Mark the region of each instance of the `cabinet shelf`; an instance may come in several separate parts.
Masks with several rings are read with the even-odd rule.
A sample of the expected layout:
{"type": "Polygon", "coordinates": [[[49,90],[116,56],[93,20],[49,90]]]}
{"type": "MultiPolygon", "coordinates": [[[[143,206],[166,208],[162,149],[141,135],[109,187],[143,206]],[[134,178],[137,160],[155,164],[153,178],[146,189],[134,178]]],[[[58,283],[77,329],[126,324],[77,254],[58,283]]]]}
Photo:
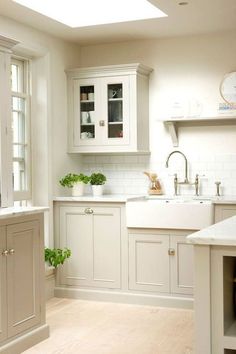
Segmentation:
{"type": "Polygon", "coordinates": [[[109,98],[108,100],[109,102],[114,101],[123,101],[123,98],[109,98]]]}
{"type": "Polygon", "coordinates": [[[80,103],[94,103],[94,100],[81,100],[80,103]]]}
{"type": "Polygon", "coordinates": [[[216,125],[214,126],[221,125],[229,125],[236,124],[236,116],[215,116],[217,117],[187,118],[176,118],[165,120],[162,121],[167,128],[168,128],[172,141],[174,147],[178,147],[178,128],[181,126],[207,126],[216,125]]]}
{"type": "Polygon", "coordinates": [[[107,124],[112,125],[121,125],[124,123],[122,122],[110,122],[107,124]]]}

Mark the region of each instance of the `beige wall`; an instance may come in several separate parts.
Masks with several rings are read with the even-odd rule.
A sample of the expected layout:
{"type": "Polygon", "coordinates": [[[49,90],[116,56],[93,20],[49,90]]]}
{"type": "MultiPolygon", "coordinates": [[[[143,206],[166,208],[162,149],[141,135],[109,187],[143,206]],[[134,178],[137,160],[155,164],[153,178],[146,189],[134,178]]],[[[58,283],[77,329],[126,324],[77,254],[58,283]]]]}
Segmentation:
{"type": "MultiPolygon", "coordinates": [[[[236,32],[225,33],[199,36],[179,37],[169,39],[137,41],[82,47],[81,52],[81,66],[90,66],[136,62],[140,62],[149,66],[154,69],[150,79],[150,111],[151,133],[151,149],[153,154],[163,154],[172,149],[171,142],[162,125],[156,121],[168,116],[172,102],[182,97],[188,100],[199,100],[202,105],[202,116],[212,116],[217,115],[218,104],[222,101],[219,92],[219,84],[224,74],[231,71],[236,70],[236,32]]],[[[191,153],[200,152],[204,154],[209,147],[215,153],[221,153],[236,152],[236,133],[235,128],[229,127],[199,127],[195,128],[187,128],[180,130],[180,149],[191,153]],[[224,143],[227,138],[227,144],[224,143]]]]}

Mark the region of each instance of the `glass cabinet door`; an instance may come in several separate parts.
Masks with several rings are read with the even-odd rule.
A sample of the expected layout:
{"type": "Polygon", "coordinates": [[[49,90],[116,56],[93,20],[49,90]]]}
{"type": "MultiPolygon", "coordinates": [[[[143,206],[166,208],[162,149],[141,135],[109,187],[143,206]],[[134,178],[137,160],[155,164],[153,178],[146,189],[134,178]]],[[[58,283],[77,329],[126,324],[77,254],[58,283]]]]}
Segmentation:
{"type": "Polygon", "coordinates": [[[120,84],[108,84],[107,88],[108,92],[108,130],[107,135],[108,133],[108,138],[115,138],[119,139],[123,138],[123,87],[122,83],[118,83],[120,84]]]}
{"type": "Polygon", "coordinates": [[[80,140],[90,140],[95,138],[96,131],[95,130],[95,86],[93,85],[80,85],[79,91],[80,99],[80,140]]]}
{"type": "Polygon", "coordinates": [[[129,101],[128,78],[124,77],[117,78],[107,78],[106,87],[107,109],[107,127],[106,136],[107,144],[116,145],[121,145],[127,142],[129,134],[129,101]]]}

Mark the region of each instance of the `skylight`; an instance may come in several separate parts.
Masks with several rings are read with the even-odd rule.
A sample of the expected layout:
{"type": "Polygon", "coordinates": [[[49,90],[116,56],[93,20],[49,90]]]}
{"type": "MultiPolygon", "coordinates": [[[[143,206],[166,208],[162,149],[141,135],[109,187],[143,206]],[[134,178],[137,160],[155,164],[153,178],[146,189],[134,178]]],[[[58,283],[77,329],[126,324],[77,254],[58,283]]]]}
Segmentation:
{"type": "Polygon", "coordinates": [[[15,2],[20,4],[57,21],[74,28],[97,25],[123,22],[156,18],[168,16],[147,0],[12,0],[15,2]]]}

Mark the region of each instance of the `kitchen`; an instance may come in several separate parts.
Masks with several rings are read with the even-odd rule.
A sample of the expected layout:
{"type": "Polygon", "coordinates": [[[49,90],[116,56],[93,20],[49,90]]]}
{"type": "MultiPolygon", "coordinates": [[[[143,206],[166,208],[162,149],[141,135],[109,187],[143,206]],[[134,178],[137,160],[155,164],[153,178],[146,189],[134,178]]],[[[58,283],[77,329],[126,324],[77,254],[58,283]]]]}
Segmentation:
{"type": "MultiPolygon", "coordinates": [[[[45,213],[46,224],[45,231],[45,244],[52,248],[54,244],[53,234],[57,224],[53,225],[53,200],[70,195],[70,190],[60,187],[59,180],[69,172],[82,172],[88,175],[95,171],[100,171],[107,176],[104,193],[114,195],[118,200],[120,195],[147,195],[149,180],[142,172],[151,171],[156,172],[166,196],[174,196],[174,173],[178,174],[179,181],[184,180],[184,168],[183,159],[177,155],[172,157],[167,169],[165,165],[167,157],[173,150],[179,150],[186,155],[188,162],[189,181],[194,182],[197,173],[200,177],[200,197],[215,197],[217,181],[221,182],[220,190],[223,200],[228,201],[234,206],[236,195],[236,187],[235,120],[216,121],[218,117],[236,117],[233,107],[225,113],[220,110],[224,101],[220,93],[220,85],[225,75],[235,70],[236,49],[235,44],[235,14],[233,2],[227,7],[221,2],[221,15],[216,11],[215,18],[212,14],[213,3],[208,1],[202,8],[199,15],[193,16],[197,9],[191,0],[188,6],[166,3],[166,9],[161,1],[159,7],[179,15],[179,20],[172,33],[156,37],[156,33],[163,27],[163,31],[167,31],[164,17],[159,25],[151,21],[151,29],[143,22],[139,29],[135,25],[127,30],[128,36],[121,29],[122,25],[115,25],[113,32],[106,31],[104,27],[98,28],[96,33],[90,34],[88,30],[84,32],[84,39],[75,39],[75,31],[71,35],[71,39],[58,39],[59,35],[70,36],[64,26],[40,16],[41,29],[36,29],[36,13],[22,19],[23,10],[17,5],[5,0],[0,3],[0,29],[1,35],[19,42],[14,49],[15,55],[32,58],[32,118],[31,122],[32,188],[32,197],[33,205],[50,207],[49,212],[45,213]],[[135,63],[140,63],[150,68],[149,79],[149,114],[146,114],[145,123],[149,130],[149,154],[120,153],[112,154],[106,153],[94,154],[68,153],[67,136],[67,77],[65,72],[76,68],[108,66],[113,65],[120,66],[135,63]],[[178,115],[198,120],[197,122],[180,122],[177,128],[178,146],[174,146],[172,130],[162,121],[178,115]],[[186,12],[190,16],[189,10],[193,17],[187,27],[186,12]],[[215,118],[209,122],[199,118],[215,118]],[[149,31],[144,37],[145,28],[149,31]],[[122,32],[118,36],[116,29],[122,32]],[[217,25],[213,20],[218,19],[217,25]],[[113,35],[113,40],[108,35],[113,35]]],[[[194,196],[195,192],[194,185],[179,185],[179,193],[183,196],[194,196]]],[[[121,213],[124,219],[124,198],[121,202],[121,213]]],[[[91,193],[90,186],[86,186],[86,193],[91,193]]],[[[216,204],[218,215],[220,205],[216,204]]]]}

